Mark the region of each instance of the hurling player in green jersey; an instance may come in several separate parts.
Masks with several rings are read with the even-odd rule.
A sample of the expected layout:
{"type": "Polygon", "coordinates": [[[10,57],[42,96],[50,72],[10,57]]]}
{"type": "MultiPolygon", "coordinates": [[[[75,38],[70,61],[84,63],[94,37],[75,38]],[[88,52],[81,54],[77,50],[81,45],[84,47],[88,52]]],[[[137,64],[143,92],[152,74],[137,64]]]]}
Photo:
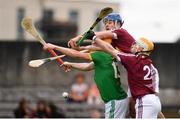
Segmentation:
{"type": "MultiPolygon", "coordinates": [[[[120,76],[118,68],[116,64],[116,63],[111,55],[102,51],[96,51],[89,53],[82,53],[73,49],[66,48],[58,46],[51,44],[46,44],[44,48],[46,49],[48,48],[53,49],[59,51],[64,54],[68,56],[73,57],[84,59],[92,62],[87,63],[79,63],[65,62],[64,65],[72,67],[81,70],[86,71],[93,70],[94,68],[95,72],[94,79],[97,86],[99,90],[101,97],[105,104],[105,117],[108,118],[125,118],[127,109],[128,107],[128,100],[127,95],[123,88],[121,87],[120,76]]],[[[89,46],[85,47],[80,47],[83,49],[89,49],[87,50],[93,49],[93,50],[97,49],[99,50],[100,49],[95,47],[97,46],[89,46]]]]}
{"type": "MultiPolygon", "coordinates": [[[[114,59],[111,55],[102,51],[99,50],[102,50],[94,45],[92,45],[78,48],[81,50],[85,50],[83,49],[89,50],[95,52],[85,53],[81,53],[78,51],[71,49],[61,47],[51,44],[46,44],[44,48],[46,49],[48,48],[56,50],[61,52],[66,55],[73,57],[84,59],[85,59],[92,62],[86,63],[79,63],[65,62],[64,65],[72,67],[81,70],[87,71],[92,70],[94,69],[95,73],[94,78],[96,84],[99,90],[101,97],[105,104],[105,118],[125,118],[126,113],[128,106],[128,100],[127,95],[123,88],[121,87],[120,76],[118,68],[114,59]]],[[[119,22],[119,21],[110,20],[106,20],[105,27],[106,30],[113,30],[117,28],[116,24],[120,23],[119,22]]],[[[106,39],[105,41],[109,43],[111,43],[113,39],[106,39]]]]}

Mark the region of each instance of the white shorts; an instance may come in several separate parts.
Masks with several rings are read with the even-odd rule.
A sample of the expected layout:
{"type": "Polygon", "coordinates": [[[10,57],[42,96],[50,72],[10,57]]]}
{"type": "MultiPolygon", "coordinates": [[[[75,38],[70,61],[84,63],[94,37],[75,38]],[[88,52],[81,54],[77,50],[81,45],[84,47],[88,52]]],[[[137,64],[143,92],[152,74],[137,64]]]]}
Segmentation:
{"type": "Polygon", "coordinates": [[[157,118],[159,112],[161,112],[161,105],[159,97],[154,94],[149,94],[147,95],[146,95],[141,98],[136,99],[135,109],[136,111],[136,118],[157,118]]]}
{"type": "Polygon", "coordinates": [[[128,107],[129,100],[127,99],[129,98],[124,98],[126,99],[119,100],[115,100],[109,101],[109,102],[105,104],[105,118],[125,118],[128,107]]]}

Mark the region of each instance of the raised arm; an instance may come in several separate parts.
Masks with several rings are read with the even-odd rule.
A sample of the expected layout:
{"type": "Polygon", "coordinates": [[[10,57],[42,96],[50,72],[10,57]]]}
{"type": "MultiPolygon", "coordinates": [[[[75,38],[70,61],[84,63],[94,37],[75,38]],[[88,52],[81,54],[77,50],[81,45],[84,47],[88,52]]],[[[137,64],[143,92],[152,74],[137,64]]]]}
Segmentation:
{"type": "Polygon", "coordinates": [[[83,71],[89,71],[94,69],[94,63],[93,62],[87,63],[76,63],[68,62],[64,62],[64,64],[63,65],[77,69],[83,71]]]}
{"type": "Polygon", "coordinates": [[[89,53],[84,53],[77,51],[73,49],[63,47],[48,43],[44,46],[45,51],[47,48],[56,50],[66,55],[71,57],[83,59],[87,60],[91,60],[90,55],[89,57],[89,53]]]}
{"type": "MultiPolygon", "coordinates": [[[[105,31],[95,32],[95,33],[97,37],[103,40],[106,39],[114,39],[115,36],[114,35],[112,31],[108,30],[109,31],[105,31]]],[[[76,44],[78,40],[79,41],[82,37],[82,35],[79,35],[69,40],[68,45],[70,47],[74,48],[78,45],[76,44]]]]}

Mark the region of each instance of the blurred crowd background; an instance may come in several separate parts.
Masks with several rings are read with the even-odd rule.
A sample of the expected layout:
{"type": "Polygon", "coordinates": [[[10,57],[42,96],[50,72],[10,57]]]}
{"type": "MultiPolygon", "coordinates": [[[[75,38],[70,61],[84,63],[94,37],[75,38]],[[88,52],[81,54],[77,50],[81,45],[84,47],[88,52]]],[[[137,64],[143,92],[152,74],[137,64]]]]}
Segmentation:
{"type": "MultiPolygon", "coordinates": [[[[155,42],[155,51],[153,52],[151,57],[154,61],[155,65],[158,69],[160,74],[160,98],[162,102],[162,111],[166,117],[180,117],[180,56],[178,53],[180,50],[180,25],[178,22],[180,19],[180,15],[177,13],[180,8],[180,0],[151,0],[147,1],[141,0],[136,1],[134,0],[0,0],[0,117],[41,117],[45,118],[52,117],[104,117],[104,106],[96,86],[93,79],[94,71],[82,72],[76,70],[66,73],[63,70],[55,60],[38,68],[32,68],[27,65],[30,60],[49,57],[49,53],[42,50],[41,44],[39,43],[23,30],[21,26],[21,21],[24,17],[28,16],[32,18],[38,30],[46,41],[49,42],[66,47],[69,39],[79,34],[82,34],[89,28],[96,18],[100,10],[105,7],[112,7],[115,12],[120,12],[125,22],[123,27],[126,29],[136,38],[143,36],[150,38],[155,42]],[[61,95],[64,91],[69,93],[69,98],[65,98],[61,95]]],[[[127,88],[126,73],[125,69],[121,66],[121,76],[122,84],[125,89],[127,88]]],[[[82,60],[66,57],[62,59],[66,61],[85,62],[82,60]]],[[[103,30],[103,24],[99,23],[95,29],[95,31],[103,30]]]]}

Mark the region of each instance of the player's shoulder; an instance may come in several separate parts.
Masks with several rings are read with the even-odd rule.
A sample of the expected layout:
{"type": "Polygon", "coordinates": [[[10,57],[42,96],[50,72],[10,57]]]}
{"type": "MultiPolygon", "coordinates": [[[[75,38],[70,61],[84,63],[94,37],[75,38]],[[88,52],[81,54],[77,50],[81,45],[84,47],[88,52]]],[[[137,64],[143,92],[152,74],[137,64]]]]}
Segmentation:
{"type": "Polygon", "coordinates": [[[113,30],[113,32],[127,32],[124,28],[121,28],[113,30]]]}
{"type": "Polygon", "coordinates": [[[96,51],[91,54],[100,55],[110,55],[110,54],[103,51],[96,51]]]}
{"type": "MultiPolygon", "coordinates": [[[[119,39],[117,38],[123,39],[121,38],[125,39],[123,38],[129,38],[130,36],[130,34],[123,28],[119,28],[121,29],[117,29],[113,31],[112,31],[114,35],[114,39],[119,39]]],[[[134,40],[133,41],[135,40],[132,38],[130,38],[134,40]]]]}
{"type": "Polygon", "coordinates": [[[144,54],[139,54],[135,56],[138,57],[136,58],[142,59],[146,61],[148,61],[152,63],[152,61],[150,57],[148,55],[144,54]]]}
{"type": "Polygon", "coordinates": [[[103,51],[96,51],[92,53],[91,54],[92,59],[101,59],[102,60],[104,58],[108,59],[106,58],[112,58],[112,56],[110,54],[103,51]]]}

